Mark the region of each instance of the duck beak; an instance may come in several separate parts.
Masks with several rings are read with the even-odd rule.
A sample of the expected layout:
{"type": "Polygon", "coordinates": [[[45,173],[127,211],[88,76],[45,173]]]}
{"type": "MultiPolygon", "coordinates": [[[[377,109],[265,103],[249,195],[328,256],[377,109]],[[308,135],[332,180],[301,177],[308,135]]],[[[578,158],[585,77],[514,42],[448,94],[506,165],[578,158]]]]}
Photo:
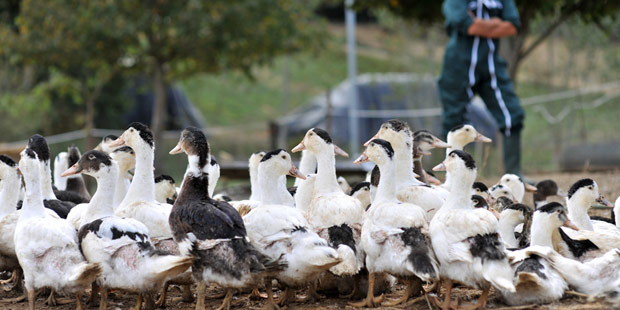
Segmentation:
{"type": "Polygon", "coordinates": [[[303,141],[301,142],[291,150],[293,153],[305,150],[306,148],[306,147],[303,141]]]}
{"type": "Polygon", "coordinates": [[[488,205],[490,206],[494,204],[495,202],[495,198],[493,196],[489,195],[488,194],[487,198],[484,199],[486,200],[488,205]]]}
{"type": "Polygon", "coordinates": [[[291,176],[305,180],[306,178],[305,176],[301,174],[295,165],[292,165],[288,173],[289,173],[290,177],[291,176]]]}
{"type": "Polygon", "coordinates": [[[566,192],[565,192],[561,189],[558,188],[558,190],[556,194],[558,196],[565,198],[568,196],[566,192]]]}
{"type": "Polygon", "coordinates": [[[373,139],[377,139],[378,138],[378,134],[380,133],[378,133],[376,134],[363,144],[363,146],[367,147],[369,144],[373,139]]]}
{"type": "Polygon", "coordinates": [[[349,154],[347,153],[339,147],[337,145],[333,144],[335,153],[337,155],[339,155],[346,158],[349,158],[349,154]]]}
{"type": "Polygon", "coordinates": [[[574,230],[578,231],[581,230],[568,219],[563,223],[563,225],[562,226],[570,228],[574,230]]]}
{"type": "Polygon", "coordinates": [[[534,186],[527,183],[524,183],[525,186],[525,190],[529,192],[536,192],[537,190],[538,189],[534,186]]]}
{"type": "Polygon", "coordinates": [[[427,156],[428,156],[432,155],[432,153],[427,151],[427,152],[422,151],[422,155],[427,156]]]}
{"type": "Polygon", "coordinates": [[[474,141],[479,142],[487,143],[491,143],[492,141],[491,139],[479,133],[477,133],[476,138],[475,136],[474,141]]]}
{"type": "Polygon", "coordinates": [[[606,199],[601,195],[595,200],[599,203],[603,205],[608,207],[613,208],[614,206],[611,202],[606,199]]]}
{"type": "Polygon", "coordinates": [[[62,173],[61,176],[64,177],[81,173],[82,170],[79,168],[78,163],[77,163],[62,173]]]}
{"type": "Polygon", "coordinates": [[[173,149],[169,151],[169,155],[170,153],[171,155],[183,153],[183,150],[180,143],[178,143],[173,149]]]}
{"type": "Polygon", "coordinates": [[[444,163],[445,162],[442,162],[431,169],[434,171],[446,171],[446,167],[444,163]]]}
{"type": "Polygon", "coordinates": [[[440,139],[434,139],[433,144],[432,146],[436,148],[450,148],[451,146],[447,144],[447,143],[440,139]]]}
{"type": "Polygon", "coordinates": [[[354,164],[359,164],[370,161],[369,160],[369,159],[365,152],[363,152],[354,162],[354,164]]]}
{"type": "Polygon", "coordinates": [[[125,142],[122,136],[122,135],[115,140],[109,143],[109,146],[112,147],[117,147],[125,145],[125,142]]]}

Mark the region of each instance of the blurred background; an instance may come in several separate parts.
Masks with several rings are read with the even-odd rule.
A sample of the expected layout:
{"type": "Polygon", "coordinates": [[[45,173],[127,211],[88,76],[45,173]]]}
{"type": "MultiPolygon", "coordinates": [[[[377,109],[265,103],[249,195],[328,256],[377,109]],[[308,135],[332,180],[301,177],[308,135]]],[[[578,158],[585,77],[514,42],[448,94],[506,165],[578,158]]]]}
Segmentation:
{"type": "MultiPolygon", "coordinates": [[[[157,140],[156,174],[167,173],[180,180],[187,160],[167,155],[185,126],[202,126],[223,169],[245,171],[250,153],[280,147],[290,150],[310,127],[323,127],[331,133],[336,143],[356,157],[361,143],[373,135],[383,121],[393,118],[406,119],[415,130],[425,128],[440,135],[440,109],[436,84],[447,39],[439,1],[365,0],[345,1],[325,0],[298,1],[286,0],[168,0],[144,1],[100,0],[0,0],[0,153],[17,154],[32,133],[47,135],[53,155],[76,143],[82,151],[93,148],[106,134],[120,134],[132,120],[150,125],[157,140]]],[[[562,0],[534,1],[516,0],[522,23],[521,33],[502,42],[501,49],[527,114],[524,133],[523,158],[525,173],[607,169],[620,166],[620,1],[562,0]]],[[[489,148],[471,148],[483,162],[482,175],[501,175],[499,148],[496,143],[489,148]]],[[[495,126],[475,99],[470,111],[472,121],[488,136],[495,137],[495,126]]],[[[443,152],[436,152],[435,157],[425,162],[430,166],[440,160],[443,152]]],[[[231,182],[234,175],[223,171],[222,183],[231,182]]]]}

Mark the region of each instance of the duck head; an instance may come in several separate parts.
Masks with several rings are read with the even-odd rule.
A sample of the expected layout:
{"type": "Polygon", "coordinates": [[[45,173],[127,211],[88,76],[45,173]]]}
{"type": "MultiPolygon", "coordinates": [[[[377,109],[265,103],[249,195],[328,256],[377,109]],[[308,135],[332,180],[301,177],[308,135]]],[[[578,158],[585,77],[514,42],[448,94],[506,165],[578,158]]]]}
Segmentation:
{"type": "Polygon", "coordinates": [[[250,170],[254,169],[254,170],[258,169],[258,166],[261,161],[265,155],[267,153],[263,151],[258,151],[260,152],[256,152],[251,155],[248,161],[248,163],[250,170]]]}
{"type": "Polygon", "coordinates": [[[423,130],[419,130],[413,133],[414,139],[414,151],[417,147],[422,155],[431,155],[430,151],[435,148],[449,148],[450,146],[445,142],[433,135],[429,131],[423,130]]]}
{"type": "Polygon", "coordinates": [[[510,199],[513,203],[517,203],[519,202],[517,198],[515,197],[511,187],[506,186],[502,184],[496,184],[489,189],[490,196],[495,200],[496,200],[501,197],[504,197],[510,199]]]}
{"type": "Polygon", "coordinates": [[[466,124],[457,126],[450,130],[447,136],[447,140],[451,147],[457,149],[462,149],[466,145],[472,142],[476,142],[491,143],[492,141],[491,139],[485,136],[480,133],[471,125],[466,124]]]}
{"type": "Polygon", "coordinates": [[[39,160],[43,162],[50,162],[50,150],[48,144],[46,140],[43,136],[38,134],[34,134],[29,139],[27,148],[30,149],[36,153],[39,160]]]}
{"type": "Polygon", "coordinates": [[[110,156],[101,151],[92,150],[85,153],[79,158],[78,162],[62,173],[64,177],[72,175],[81,174],[89,175],[97,179],[112,174],[116,174],[118,169],[110,156]]]}
{"type": "Polygon", "coordinates": [[[139,122],[135,122],[130,124],[120,137],[113,141],[108,144],[111,148],[119,147],[125,145],[130,146],[134,151],[143,149],[147,149],[154,150],[154,141],[152,133],[148,126],[139,122]]]}
{"type": "Polygon", "coordinates": [[[259,173],[273,173],[278,176],[286,175],[287,174],[291,176],[303,179],[306,179],[306,177],[300,174],[298,170],[293,163],[291,157],[289,153],[282,149],[278,149],[266,153],[260,161],[259,166],[259,173]]]}
{"type": "Polygon", "coordinates": [[[178,154],[183,153],[187,154],[189,163],[189,168],[188,172],[193,173],[196,175],[200,173],[208,173],[208,166],[210,158],[210,151],[208,142],[205,135],[199,128],[193,127],[189,127],[184,129],[177,144],[169,153],[172,154],[178,154]]]}
{"type": "Polygon", "coordinates": [[[401,149],[405,148],[411,151],[411,149],[413,146],[413,136],[410,128],[407,123],[396,119],[392,119],[382,124],[380,128],[376,134],[369,140],[363,146],[368,146],[373,139],[382,139],[390,142],[391,146],[396,149],[401,149]]]}
{"type": "Polygon", "coordinates": [[[39,175],[40,166],[39,159],[37,153],[33,150],[29,148],[25,148],[20,154],[20,159],[18,164],[19,170],[23,176],[30,176],[39,175]]]}
{"type": "Polygon", "coordinates": [[[340,155],[344,157],[350,156],[340,148],[333,143],[331,138],[328,132],[322,129],[318,128],[313,128],[308,130],[302,141],[295,147],[292,150],[293,153],[305,150],[308,150],[315,154],[317,154],[329,147],[333,147],[335,154],[340,155]]]}
{"type": "Polygon", "coordinates": [[[135,153],[131,147],[127,146],[123,146],[118,148],[114,149],[110,155],[117,163],[121,172],[125,173],[135,168],[136,160],[135,153]]]}
{"type": "Polygon", "coordinates": [[[570,221],[566,213],[567,211],[565,207],[561,204],[556,202],[551,202],[535,210],[533,217],[534,224],[542,222],[554,229],[564,226],[576,230],[580,229],[570,221]]]}
{"type": "Polygon", "coordinates": [[[14,178],[18,178],[17,164],[13,159],[8,156],[3,154],[4,155],[0,155],[0,179],[3,180],[14,177],[14,178]]]}
{"type": "Polygon", "coordinates": [[[369,161],[371,161],[375,163],[379,166],[386,164],[390,162],[394,159],[394,150],[390,142],[382,139],[377,138],[372,140],[367,143],[367,147],[365,151],[354,161],[354,164],[360,164],[369,161]]]}
{"type": "Polygon", "coordinates": [[[596,182],[589,178],[585,178],[587,179],[582,179],[573,184],[570,188],[567,195],[569,204],[577,206],[581,206],[586,209],[597,203],[613,208],[613,204],[603,197],[599,192],[599,188],[596,182]]]}

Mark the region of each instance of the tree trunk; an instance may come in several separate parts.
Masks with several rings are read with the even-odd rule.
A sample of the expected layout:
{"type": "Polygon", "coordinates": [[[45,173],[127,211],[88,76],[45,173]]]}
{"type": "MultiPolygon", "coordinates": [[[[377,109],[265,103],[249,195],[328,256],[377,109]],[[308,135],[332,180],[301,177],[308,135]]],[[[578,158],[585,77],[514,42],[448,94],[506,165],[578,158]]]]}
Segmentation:
{"type": "MultiPolygon", "coordinates": [[[[166,105],[167,85],[164,74],[163,64],[156,62],[154,66],[153,86],[154,94],[154,103],[150,127],[155,141],[156,156],[158,154],[157,150],[162,148],[161,142],[163,141],[163,133],[165,128],[167,112],[166,105]]],[[[155,167],[159,168],[157,159],[155,162],[155,167]]]]}

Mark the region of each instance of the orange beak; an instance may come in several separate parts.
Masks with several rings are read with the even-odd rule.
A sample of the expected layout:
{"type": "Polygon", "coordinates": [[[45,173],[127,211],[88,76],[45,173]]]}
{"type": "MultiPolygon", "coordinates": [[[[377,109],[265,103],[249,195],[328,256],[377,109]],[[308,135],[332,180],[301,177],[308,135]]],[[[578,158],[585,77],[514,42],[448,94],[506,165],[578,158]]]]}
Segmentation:
{"type": "Polygon", "coordinates": [[[474,141],[479,142],[487,143],[491,143],[492,141],[491,139],[479,133],[478,133],[475,138],[474,141]]]}
{"type": "Polygon", "coordinates": [[[349,156],[349,154],[347,153],[339,147],[337,145],[333,144],[335,153],[337,155],[344,156],[342,157],[348,158],[349,156]]]}
{"type": "Polygon", "coordinates": [[[123,140],[122,135],[115,140],[109,143],[109,146],[112,147],[116,147],[125,145],[125,141],[123,140]]]}
{"type": "Polygon", "coordinates": [[[565,227],[567,227],[577,231],[581,230],[568,219],[563,223],[564,228],[565,227]]]}
{"type": "Polygon", "coordinates": [[[291,176],[305,180],[306,178],[305,176],[301,174],[297,168],[293,164],[289,171],[289,175],[291,176]]]}
{"type": "Polygon", "coordinates": [[[442,162],[431,169],[434,171],[446,171],[446,167],[444,163],[445,162],[442,162]]]}
{"type": "Polygon", "coordinates": [[[178,143],[173,149],[169,151],[169,155],[170,153],[171,155],[183,153],[183,150],[180,143],[178,143]]]}
{"type": "Polygon", "coordinates": [[[306,148],[306,147],[303,141],[301,142],[291,150],[293,153],[305,150],[306,148]]]}
{"type": "Polygon", "coordinates": [[[64,177],[81,173],[82,170],[79,168],[78,163],[77,163],[62,173],[61,176],[64,177]]]}
{"type": "Polygon", "coordinates": [[[369,160],[369,159],[365,152],[364,151],[354,162],[354,164],[359,164],[370,161],[369,160]]]}
{"type": "Polygon", "coordinates": [[[369,145],[370,142],[374,139],[380,138],[378,137],[379,133],[378,131],[377,134],[376,134],[363,144],[364,147],[365,145],[365,147],[369,145]]]}

